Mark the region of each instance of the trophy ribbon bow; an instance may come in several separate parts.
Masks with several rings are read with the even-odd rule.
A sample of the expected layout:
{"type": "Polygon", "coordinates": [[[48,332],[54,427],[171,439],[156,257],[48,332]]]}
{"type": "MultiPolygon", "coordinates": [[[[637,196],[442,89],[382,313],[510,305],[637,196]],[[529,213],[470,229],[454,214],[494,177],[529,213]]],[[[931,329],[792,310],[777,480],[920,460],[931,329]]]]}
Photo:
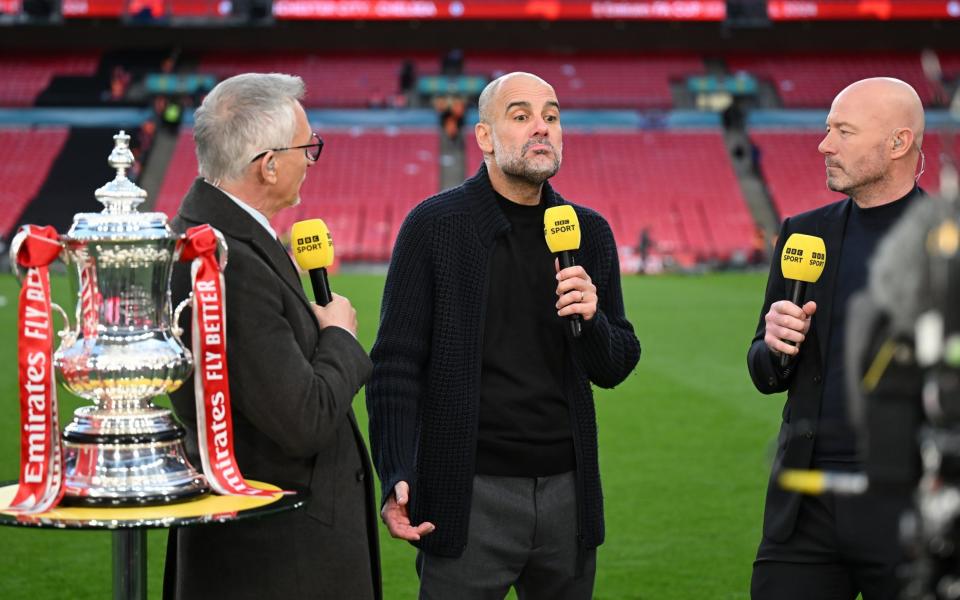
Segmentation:
{"type": "Polygon", "coordinates": [[[8,510],[26,514],[42,513],[56,505],[64,494],[63,477],[63,459],[58,421],[56,388],[52,355],[53,333],[48,265],[58,257],[62,249],[56,230],[50,226],[41,227],[26,225],[20,230],[25,236],[16,254],[16,262],[26,269],[18,304],[18,363],[21,424],[20,437],[20,472],[17,492],[8,510]]]}
{"type": "Polygon", "coordinates": [[[195,358],[194,378],[199,449],[204,473],[213,490],[222,495],[247,496],[272,496],[278,492],[258,489],[249,485],[243,477],[235,459],[228,372],[226,356],[226,317],[224,309],[224,283],[219,263],[216,258],[217,242],[215,230],[207,224],[188,229],[185,238],[177,243],[181,261],[192,261],[191,270],[194,304],[192,312],[192,342],[195,358]]]}

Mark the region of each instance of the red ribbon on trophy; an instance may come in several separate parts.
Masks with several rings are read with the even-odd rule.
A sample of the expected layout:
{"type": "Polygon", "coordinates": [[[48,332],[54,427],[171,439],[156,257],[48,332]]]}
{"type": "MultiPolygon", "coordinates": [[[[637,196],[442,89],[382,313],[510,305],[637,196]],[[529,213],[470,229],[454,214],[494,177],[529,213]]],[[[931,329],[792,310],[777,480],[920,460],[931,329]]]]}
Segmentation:
{"type": "Polygon", "coordinates": [[[226,320],[224,308],[224,283],[219,263],[216,257],[217,241],[215,230],[207,224],[187,229],[186,238],[177,243],[181,261],[193,261],[191,268],[193,296],[192,325],[192,344],[195,358],[194,377],[197,418],[198,442],[204,474],[214,491],[223,495],[271,497],[278,492],[258,489],[248,485],[242,475],[235,459],[228,372],[226,356],[226,320]]]}
{"type": "Polygon", "coordinates": [[[52,356],[53,333],[48,265],[58,257],[62,249],[56,230],[51,226],[41,227],[25,225],[20,232],[26,234],[16,254],[17,263],[26,269],[19,298],[18,319],[18,362],[21,423],[21,446],[19,486],[9,510],[29,514],[45,512],[57,504],[63,495],[63,461],[57,411],[57,399],[52,356]]]}

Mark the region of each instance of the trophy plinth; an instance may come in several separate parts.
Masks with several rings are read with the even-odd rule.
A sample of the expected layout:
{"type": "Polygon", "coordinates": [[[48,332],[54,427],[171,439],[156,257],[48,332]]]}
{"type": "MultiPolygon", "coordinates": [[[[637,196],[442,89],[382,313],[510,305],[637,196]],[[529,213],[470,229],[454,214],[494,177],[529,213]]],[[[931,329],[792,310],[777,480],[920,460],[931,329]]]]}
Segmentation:
{"type": "Polygon", "coordinates": [[[170,278],[179,236],[172,232],[163,213],[138,213],[136,208],[147,194],[124,175],[134,160],[128,147],[129,137],[121,130],[108,163],[118,171],[115,179],[96,191],[96,197],[106,206],[101,213],[76,214],[70,231],[62,238],[68,262],[76,264],[76,327],[61,332],[62,343],[53,357],[58,376],[67,389],[94,404],[79,408],[63,433],[65,486],[64,503],[100,505],[137,505],[175,502],[208,493],[207,480],[188,462],[183,441],[185,433],[169,410],[154,406],[152,398],[178,389],[191,372],[192,356],[171,327],[170,278]]]}

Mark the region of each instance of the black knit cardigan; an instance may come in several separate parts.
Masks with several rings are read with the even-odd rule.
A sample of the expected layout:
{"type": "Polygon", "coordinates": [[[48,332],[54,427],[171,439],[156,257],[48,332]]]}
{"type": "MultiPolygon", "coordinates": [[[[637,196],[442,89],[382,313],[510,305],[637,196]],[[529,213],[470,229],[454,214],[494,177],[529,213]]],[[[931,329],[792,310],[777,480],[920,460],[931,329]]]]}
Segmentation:
{"type": "MultiPolygon", "coordinates": [[[[496,238],[511,227],[497,203],[485,166],[463,184],[425,200],[411,211],[402,225],[392,254],[383,297],[379,332],[371,354],[375,367],[366,392],[372,452],[385,499],[399,480],[411,484],[410,509],[413,523],[431,521],[437,529],[416,543],[422,550],[443,556],[458,557],[466,546],[476,451],[485,306],[488,293],[509,294],[510,290],[488,290],[489,266],[496,238]]],[[[585,322],[582,336],[575,340],[568,332],[564,387],[570,402],[577,470],[579,536],[582,547],[593,548],[604,542],[604,522],[597,448],[597,426],[590,383],[610,388],[624,380],[639,360],[640,345],[624,313],[616,245],[608,224],[597,212],[573,204],[581,224],[582,242],[576,257],[598,289],[599,305],[595,317],[585,322]]],[[[546,182],[542,197],[549,207],[566,203],[546,182]]]]}

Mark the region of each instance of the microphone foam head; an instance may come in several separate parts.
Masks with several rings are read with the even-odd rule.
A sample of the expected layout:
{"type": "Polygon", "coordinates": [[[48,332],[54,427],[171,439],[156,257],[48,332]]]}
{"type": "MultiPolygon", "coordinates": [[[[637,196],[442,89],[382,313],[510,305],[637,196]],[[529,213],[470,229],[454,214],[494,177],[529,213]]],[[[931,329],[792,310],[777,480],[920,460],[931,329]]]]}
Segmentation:
{"type": "Polygon", "coordinates": [[[803,234],[795,233],[790,235],[784,246],[781,256],[781,265],[782,273],[785,279],[801,281],[812,283],[818,280],[824,268],[826,257],[824,241],[820,237],[803,234]]]}
{"type": "Polygon", "coordinates": [[[579,249],[581,240],[580,225],[574,208],[568,204],[547,208],[544,215],[544,232],[547,244],[552,253],[579,249]]]}
{"type": "Polygon", "coordinates": [[[291,230],[291,244],[293,251],[293,255],[298,265],[305,270],[310,270],[328,267],[334,262],[334,247],[331,235],[326,225],[322,219],[311,219],[294,223],[291,230]]]}

